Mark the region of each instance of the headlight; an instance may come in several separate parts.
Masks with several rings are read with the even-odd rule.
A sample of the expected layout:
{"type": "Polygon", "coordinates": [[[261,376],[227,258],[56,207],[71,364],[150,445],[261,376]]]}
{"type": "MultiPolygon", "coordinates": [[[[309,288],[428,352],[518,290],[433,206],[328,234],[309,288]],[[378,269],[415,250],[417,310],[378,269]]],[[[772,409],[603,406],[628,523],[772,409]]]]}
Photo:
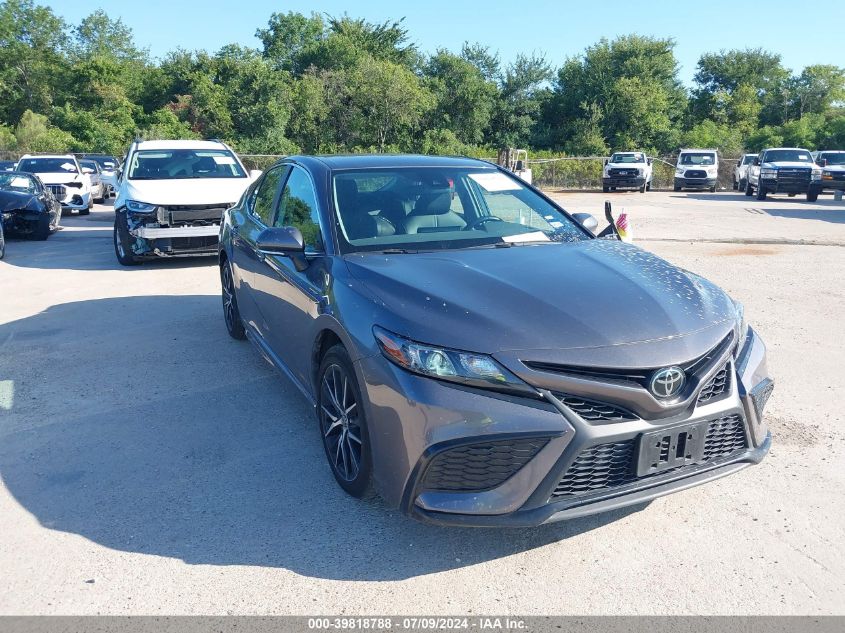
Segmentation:
{"type": "Polygon", "coordinates": [[[764,168],[760,170],[760,176],[766,178],[764,177],[777,178],[777,169],[769,168],[764,168]]]}
{"type": "Polygon", "coordinates": [[[536,391],[489,356],[420,344],[376,326],[372,330],[384,356],[406,370],[426,376],[473,386],[527,394],[536,394],[536,391]]]}
{"type": "Polygon", "coordinates": [[[676,175],[683,175],[684,171],[684,168],[682,167],[676,167],[675,172],[676,175]]]}
{"type": "Polygon", "coordinates": [[[812,172],[811,176],[812,180],[820,180],[822,176],[822,170],[818,169],[813,169],[812,172]]]}
{"type": "Polygon", "coordinates": [[[747,321],[745,320],[744,307],[742,303],[734,301],[734,305],[736,314],[736,323],[735,328],[738,345],[736,346],[737,354],[743,349],[748,334],[749,328],[747,321]]]}
{"type": "Polygon", "coordinates": [[[134,213],[152,213],[156,211],[157,206],[155,205],[132,200],[126,200],[126,208],[130,211],[134,213]]]}

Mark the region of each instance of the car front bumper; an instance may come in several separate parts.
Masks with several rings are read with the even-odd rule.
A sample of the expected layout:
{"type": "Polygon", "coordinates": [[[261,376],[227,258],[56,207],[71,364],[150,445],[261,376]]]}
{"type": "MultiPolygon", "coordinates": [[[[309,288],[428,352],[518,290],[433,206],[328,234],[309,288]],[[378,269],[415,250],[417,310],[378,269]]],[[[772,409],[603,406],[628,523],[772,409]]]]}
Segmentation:
{"type": "Polygon", "coordinates": [[[759,181],[760,185],[767,193],[776,194],[785,193],[792,194],[807,193],[818,181],[811,181],[805,180],[801,181],[785,180],[774,178],[761,178],[759,181]]]}
{"type": "Polygon", "coordinates": [[[826,191],[845,191],[845,175],[835,178],[817,180],[811,183],[811,190],[817,192],[826,191]]]}
{"type": "Polygon", "coordinates": [[[717,183],[717,177],[709,178],[694,178],[674,177],[674,186],[686,189],[709,189],[715,187],[717,183]]]}
{"type": "Polygon", "coordinates": [[[91,202],[91,195],[90,191],[80,192],[79,190],[69,189],[66,197],[60,201],[61,206],[63,211],[82,210],[90,208],[91,202]]]}
{"type": "Polygon", "coordinates": [[[524,398],[460,387],[405,372],[378,355],[356,361],[366,407],[376,486],[387,501],[413,517],[430,523],[466,526],[530,526],[592,514],[637,504],[727,475],[763,460],[772,442],[760,412],[773,385],[766,369],[764,344],[753,331],[739,359],[729,361],[729,388],[719,400],[695,406],[689,415],[662,420],[635,419],[610,423],[587,420],[546,391],[542,399],[524,398]],[[639,477],[636,473],[640,437],[656,430],[669,433],[697,424],[708,429],[706,437],[726,419],[732,420],[735,439],[730,451],[662,472],[639,477]],[[522,450],[521,465],[496,486],[456,489],[453,482],[494,473],[522,450]],[[584,455],[603,454],[623,445],[628,448],[615,464],[596,463],[594,471],[580,471],[584,455]],[[591,485],[590,476],[600,483],[608,469],[634,469],[609,485],[591,485]],[[591,486],[572,494],[559,494],[563,480],[591,486]],[[451,487],[431,488],[432,472],[451,487]]]}
{"type": "Polygon", "coordinates": [[[640,189],[646,182],[645,176],[605,176],[602,180],[603,187],[620,188],[632,188],[640,189]]]}

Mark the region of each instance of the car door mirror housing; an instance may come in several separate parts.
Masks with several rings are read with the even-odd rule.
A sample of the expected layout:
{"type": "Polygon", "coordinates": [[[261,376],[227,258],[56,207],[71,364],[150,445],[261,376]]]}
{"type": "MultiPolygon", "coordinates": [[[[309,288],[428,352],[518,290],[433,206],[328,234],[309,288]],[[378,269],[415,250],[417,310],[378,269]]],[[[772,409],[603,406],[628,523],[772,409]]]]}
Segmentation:
{"type": "Polygon", "coordinates": [[[303,254],[305,249],[303,237],[299,229],[295,227],[287,226],[285,227],[273,227],[264,229],[258,236],[256,244],[257,249],[263,253],[283,255],[303,254]]]}
{"type": "Polygon", "coordinates": [[[594,233],[598,226],[598,222],[596,218],[591,214],[587,213],[575,213],[572,217],[583,226],[583,227],[594,233]]]}
{"type": "Polygon", "coordinates": [[[759,157],[758,157],[754,159],[754,163],[752,163],[756,166],[758,166],[761,164],[760,159],[759,157]]]}

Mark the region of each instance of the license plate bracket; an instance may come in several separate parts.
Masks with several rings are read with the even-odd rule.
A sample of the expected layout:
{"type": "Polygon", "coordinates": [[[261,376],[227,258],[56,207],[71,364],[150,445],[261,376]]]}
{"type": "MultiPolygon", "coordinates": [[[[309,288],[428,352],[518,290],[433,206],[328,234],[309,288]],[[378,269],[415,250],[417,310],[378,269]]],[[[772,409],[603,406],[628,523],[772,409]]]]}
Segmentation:
{"type": "Polygon", "coordinates": [[[705,439],[708,426],[708,422],[700,422],[692,424],[653,431],[640,435],[637,468],[637,476],[640,477],[657,473],[683,466],[701,462],[703,458],[705,439]]]}

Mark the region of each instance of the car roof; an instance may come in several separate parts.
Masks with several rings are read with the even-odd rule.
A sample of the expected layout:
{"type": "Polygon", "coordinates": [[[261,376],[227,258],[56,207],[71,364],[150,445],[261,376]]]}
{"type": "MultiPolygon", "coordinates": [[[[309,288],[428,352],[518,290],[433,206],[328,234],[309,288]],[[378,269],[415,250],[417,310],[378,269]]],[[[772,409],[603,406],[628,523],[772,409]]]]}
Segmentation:
{"type": "Polygon", "coordinates": [[[715,149],[701,148],[684,148],[686,149],[681,149],[679,153],[694,152],[709,152],[716,153],[719,151],[715,149]]]}
{"type": "Polygon", "coordinates": [[[304,163],[313,160],[319,161],[332,170],[379,168],[435,167],[479,168],[496,169],[495,165],[482,160],[455,156],[440,156],[405,154],[363,154],[359,155],[290,156],[291,160],[304,163]]]}
{"type": "Polygon", "coordinates": [[[151,140],[137,142],[136,149],[141,150],[157,149],[161,150],[168,149],[229,149],[222,141],[198,140],[151,140]]]}
{"type": "Polygon", "coordinates": [[[70,159],[77,160],[75,155],[71,154],[26,154],[22,156],[21,155],[21,159],[55,159],[59,158],[64,159],[70,159]]]}
{"type": "Polygon", "coordinates": [[[809,151],[804,148],[794,147],[769,147],[762,151],[779,150],[787,150],[804,151],[809,153],[809,151]]]}

